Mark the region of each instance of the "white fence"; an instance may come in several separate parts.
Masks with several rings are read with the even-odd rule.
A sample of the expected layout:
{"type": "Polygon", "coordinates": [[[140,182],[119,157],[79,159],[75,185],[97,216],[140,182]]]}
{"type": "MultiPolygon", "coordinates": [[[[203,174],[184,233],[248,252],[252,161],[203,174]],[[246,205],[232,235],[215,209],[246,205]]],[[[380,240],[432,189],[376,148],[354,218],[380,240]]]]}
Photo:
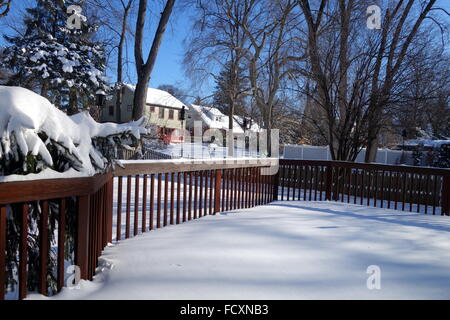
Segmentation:
{"type": "MultiPolygon", "coordinates": [[[[330,152],[328,146],[318,146],[296,145],[284,145],[283,158],[286,159],[315,160],[332,160],[330,152]]],[[[378,149],[376,160],[375,163],[396,165],[401,163],[403,152],[404,163],[409,165],[413,164],[412,151],[404,151],[385,149],[378,149]]],[[[364,162],[366,150],[364,148],[359,154],[355,162],[364,162]]]]}

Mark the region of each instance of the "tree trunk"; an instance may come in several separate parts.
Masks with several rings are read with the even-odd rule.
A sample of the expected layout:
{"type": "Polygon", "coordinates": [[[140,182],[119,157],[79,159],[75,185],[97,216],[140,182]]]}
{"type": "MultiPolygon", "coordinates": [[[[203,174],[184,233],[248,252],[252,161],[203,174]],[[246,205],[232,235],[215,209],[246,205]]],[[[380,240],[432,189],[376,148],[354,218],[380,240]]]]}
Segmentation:
{"type": "Polygon", "coordinates": [[[134,98],[133,119],[137,120],[143,116],[145,107],[148,85],[164,33],[174,6],[175,0],[167,0],[164,10],[162,13],[146,63],[143,59],[143,46],[144,30],[147,8],[147,0],[140,0],[138,14],[138,18],[136,24],[135,50],[136,69],[138,76],[138,81],[135,92],[134,98]]]}

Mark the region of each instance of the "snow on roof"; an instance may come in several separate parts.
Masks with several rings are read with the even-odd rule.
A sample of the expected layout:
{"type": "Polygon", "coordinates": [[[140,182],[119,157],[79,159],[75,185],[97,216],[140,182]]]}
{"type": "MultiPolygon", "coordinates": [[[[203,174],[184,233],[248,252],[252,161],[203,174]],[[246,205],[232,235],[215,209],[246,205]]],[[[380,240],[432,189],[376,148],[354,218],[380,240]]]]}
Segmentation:
{"type": "MultiPolygon", "coordinates": [[[[260,132],[262,129],[259,125],[258,123],[252,121],[250,129],[250,131],[256,132],[260,132]]],[[[243,127],[244,123],[244,117],[243,117],[236,115],[232,117],[238,122],[241,127],[243,127]]]]}
{"type": "MultiPolygon", "coordinates": [[[[148,88],[147,95],[147,99],[146,103],[152,105],[163,106],[178,109],[182,109],[182,108],[185,104],[179,100],[169,93],[165,91],[158,89],[152,88],[148,88]]],[[[128,84],[124,85],[133,91],[135,90],[136,86],[128,84]]]]}
{"type": "MultiPolygon", "coordinates": [[[[228,130],[229,126],[229,116],[224,115],[221,111],[216,108],[197,105],[191,104],[190,108],[197,112],[208,127],[212,129],[219,129],[228,130]]],[[[233,118],[233,131],[236,133],[245,133],[241,127],[237,121],[233,118]]]]}

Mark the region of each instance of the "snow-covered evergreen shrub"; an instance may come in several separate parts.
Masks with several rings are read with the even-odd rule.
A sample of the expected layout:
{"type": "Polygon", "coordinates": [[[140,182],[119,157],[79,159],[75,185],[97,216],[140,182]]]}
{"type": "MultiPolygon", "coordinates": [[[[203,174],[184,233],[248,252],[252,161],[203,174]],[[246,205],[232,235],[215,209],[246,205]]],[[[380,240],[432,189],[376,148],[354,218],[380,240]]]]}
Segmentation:
{"type": "MultiPolygon", "coordinates": [[[[40,179],[58,177],[90,176],[107,171],[113,166],[118,147],[125,143],[136,143],[147,131],[144,126],[145,119],[127,124],[101,123],[95,122],[86,111],[70,117],[55,107],[46,99],[33,92],[23,88],[0,86],[0,182],[15,180],[40,179]]],[[[30,203],[28,239],[29,252],[28,267],[29,273],[28,290],[35,290],[37,283],[39,240],[38,229],[41,207],[39,202],[30,203]]],[[[7,259],[8,285],[15,286],[16,282],[14,274],[18,266],[16,256],[19,244],[20,216],[21,204],[8,206],[8,238],[7,259]]],[[[69,199],[66,215],[67,219],[66,258],[70,261],[74,242],[75,204],[74,199],[69,199]]],[[[50,241],[55,241],[54,233],[60,204],[56,201],[49,201],[50,241]]],[[[54,267],[56,258],[55,253],[51,250],[48,277],[51,289],[55,289],[54,267]]]]}

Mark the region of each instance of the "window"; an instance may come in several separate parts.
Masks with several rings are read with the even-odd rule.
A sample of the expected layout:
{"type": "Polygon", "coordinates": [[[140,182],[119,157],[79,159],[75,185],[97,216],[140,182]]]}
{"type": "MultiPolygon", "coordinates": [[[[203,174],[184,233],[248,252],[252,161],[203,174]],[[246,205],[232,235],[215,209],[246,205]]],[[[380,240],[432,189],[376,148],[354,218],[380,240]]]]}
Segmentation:
{"type": "Polygon", "coordinates": [[[155,107],[154,106],[150,106],[150,112],[155,112],[155,107]]]}
{"type": "Polygon", "coordinates": [[[159,117],[160,119],[164,119],[164,116],[165,112],[164,108],[160,107],[159,110],[159,117]]]}
{"type": "Polygon", "coordinates": [[[127,111],[130,112],[132,112],[132,105],[128,105],[127,107],[127,111]]]}
{"type": "Polygon", "coordinates": [[[169,119],[173,120],[174,118],[174,110],[169,110],[169,119]]]}
{"type": "Polygon", "coordinates": [[[109,106],[109,116],[113,116],[114,114],[114,106],[109,106]]]}

